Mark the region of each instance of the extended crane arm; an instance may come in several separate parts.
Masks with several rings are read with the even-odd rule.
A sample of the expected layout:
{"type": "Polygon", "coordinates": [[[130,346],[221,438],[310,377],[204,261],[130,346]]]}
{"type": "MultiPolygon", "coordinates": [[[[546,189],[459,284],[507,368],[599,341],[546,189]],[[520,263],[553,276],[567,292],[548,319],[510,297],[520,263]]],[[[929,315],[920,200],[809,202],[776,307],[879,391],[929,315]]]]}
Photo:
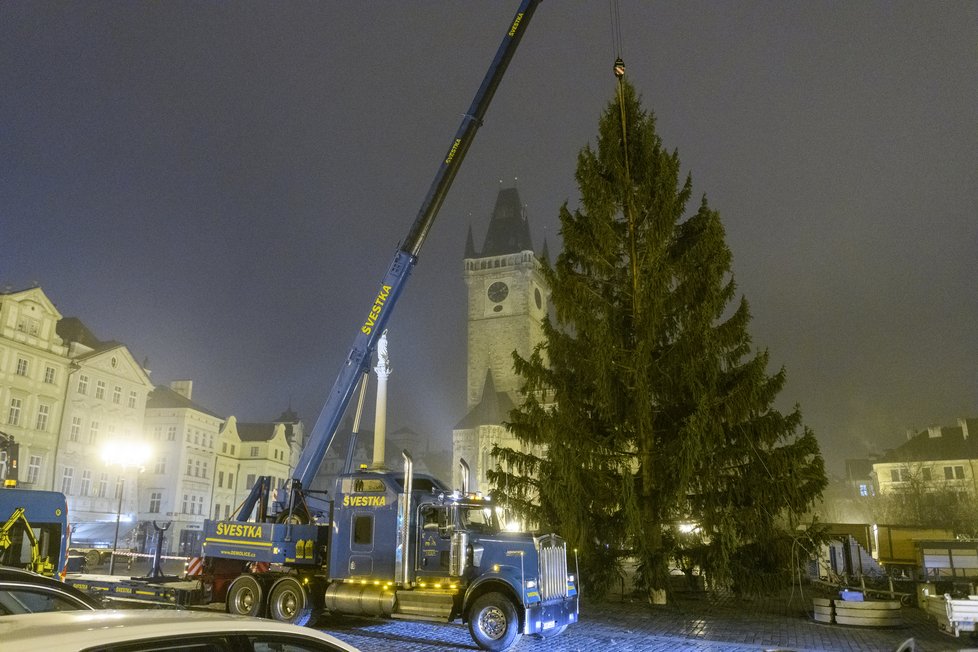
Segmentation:
{"type": "Polygon", "coordinates": [[[415,264],[422,245],[481,123],[496,90],[540,0],[522,0],[490,67],[444,158],[408,235],[398,250],[358,331],[351,350],[338,375],[294,471],[292,492],[309,486],[334,438],[341,419],[351,399],[360,375],[369,368],[371,357],[380,336],[415,264]]]}

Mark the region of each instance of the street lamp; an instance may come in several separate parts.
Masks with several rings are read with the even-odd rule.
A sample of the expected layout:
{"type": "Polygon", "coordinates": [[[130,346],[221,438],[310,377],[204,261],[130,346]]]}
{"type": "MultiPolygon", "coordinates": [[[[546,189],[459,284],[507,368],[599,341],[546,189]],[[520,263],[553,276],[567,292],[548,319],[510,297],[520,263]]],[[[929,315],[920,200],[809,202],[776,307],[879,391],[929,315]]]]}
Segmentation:
{"type": "Polygon", "coordinates": [[[132,468],[141,469],[151,456],[151,450],[148,444],[142,442],[126,441],[118,441],[116,442],[107,442],[104,446],[102,452],[102,459],[106,464],[120,467],[119,494],[115,532],[112,553],[109,566],[109,574],[114,575],[114,565],[118,542],[123,498],[125,489],[125,472],[132,468]]]}

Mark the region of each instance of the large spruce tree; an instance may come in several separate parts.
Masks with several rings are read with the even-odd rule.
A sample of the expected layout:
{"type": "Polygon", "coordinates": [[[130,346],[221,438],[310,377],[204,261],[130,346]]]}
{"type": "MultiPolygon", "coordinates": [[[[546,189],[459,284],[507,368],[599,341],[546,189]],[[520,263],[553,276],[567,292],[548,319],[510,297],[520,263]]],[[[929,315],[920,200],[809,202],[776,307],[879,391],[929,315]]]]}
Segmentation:
{"type": "Polygon", "coordinates": [[[632,86],[625,81],[600,120],[597,148],[585,147],[579,155],[576,176],[580,192],[580,208],[560,210],[563,249],[553,266],[544,261],[556,321],[545,321],[545,342],[526,360],[514,354],[516,368],[524,380],[521,405],[511,414],[510,428],[523,443],[521,450],[496,449],[499,468],[490,474],[498,499],[535,524],[562,533],[579,552],[583,584],[599,591],[614,586],[617,565],[623,555],[638,558],[640,583],[649,590],[666,588],[670,562],[702,569],[713,586],[750,588],[745,582],[784,565],[796,518],[812,505],[826,484],[823,463],[814,434],[803,425],[798,407],[783,415],[773,405],[786,380],[784,370],[768,374],[768,352],[753,350],[747,328],[751,317],[745,299],[736,300],[731,259],[718,213],[703,199],[695,211],[686,211],[693,187],[689,175],[682,180],[678,153],[664,149],[652,114],[644,111],[632,86]]]}

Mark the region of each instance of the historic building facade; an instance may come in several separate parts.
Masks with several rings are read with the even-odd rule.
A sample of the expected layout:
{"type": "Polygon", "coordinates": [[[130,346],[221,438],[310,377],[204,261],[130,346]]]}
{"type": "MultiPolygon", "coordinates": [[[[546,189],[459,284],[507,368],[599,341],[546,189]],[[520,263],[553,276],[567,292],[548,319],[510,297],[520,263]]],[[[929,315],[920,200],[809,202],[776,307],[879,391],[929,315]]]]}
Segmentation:
{"type": "MultiPolygon", "coordinates": [[[[467,290],[467,395],[466,414],[453,429],[453,487],[460,484],[459,460],[464,459],[470,467],[472,488],[487,493],[489,488],[485,473],[495,465],[490,451],[494,446],[517,447],[519,443],[502,424],[509,412],[519,401],[520,379],[514,370],[513,351],[527,358],[536,345],[543,341],[542,320],[548,313],[549,292],[541,271],[541,264],[533,247],[526,213],[516,188],[506,188],[498,193],[483,247],[476,250],[470,228],[466,245],[463,274],[467,290]]],[[[542,255],[547,256],[545,243],[542,255]]]]}
{"type": "Polygon", "coordinates": [[[66,494],[75,543],[102,545],[113,543],[116,519],[120,520],[119,548],[142,548],[151,543],[152,522],[170,523],[165,552],[188,554],[198,551],[204,518],[230,516],[247,494],[256,477],[268,474],[280,487],[291,474],[304,441],[303,423],[290,409],[269,423],[240,423],[233,417],[224,417],[192,400],[193,383],[187,379],[155,387],[144,364],[139,364],[124,343],[99,340],[78,318],[65,318],[40,287],[17,291],[0,291],[0,428],[18,444],[17,486],[26,489],[55,490],[66,494]],[[137,448],[147,451],[146,459],[137,460],[124,454],[137,448]]]}

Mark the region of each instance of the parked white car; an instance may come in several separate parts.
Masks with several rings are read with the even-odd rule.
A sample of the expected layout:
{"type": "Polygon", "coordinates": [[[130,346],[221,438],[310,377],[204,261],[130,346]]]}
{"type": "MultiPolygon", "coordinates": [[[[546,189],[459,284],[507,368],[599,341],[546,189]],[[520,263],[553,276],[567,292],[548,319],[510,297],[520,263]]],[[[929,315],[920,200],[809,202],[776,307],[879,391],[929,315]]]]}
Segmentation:
{"type": "Polygon", "coordinates": [[[129,610],[66,611],[5,616],[0,619],[0,639],[4,650],[29,650],[33,652],[195,652],[358,652],[356,648],[320,631],[270,620],[197,611],[140,609],[129,610]]]}

